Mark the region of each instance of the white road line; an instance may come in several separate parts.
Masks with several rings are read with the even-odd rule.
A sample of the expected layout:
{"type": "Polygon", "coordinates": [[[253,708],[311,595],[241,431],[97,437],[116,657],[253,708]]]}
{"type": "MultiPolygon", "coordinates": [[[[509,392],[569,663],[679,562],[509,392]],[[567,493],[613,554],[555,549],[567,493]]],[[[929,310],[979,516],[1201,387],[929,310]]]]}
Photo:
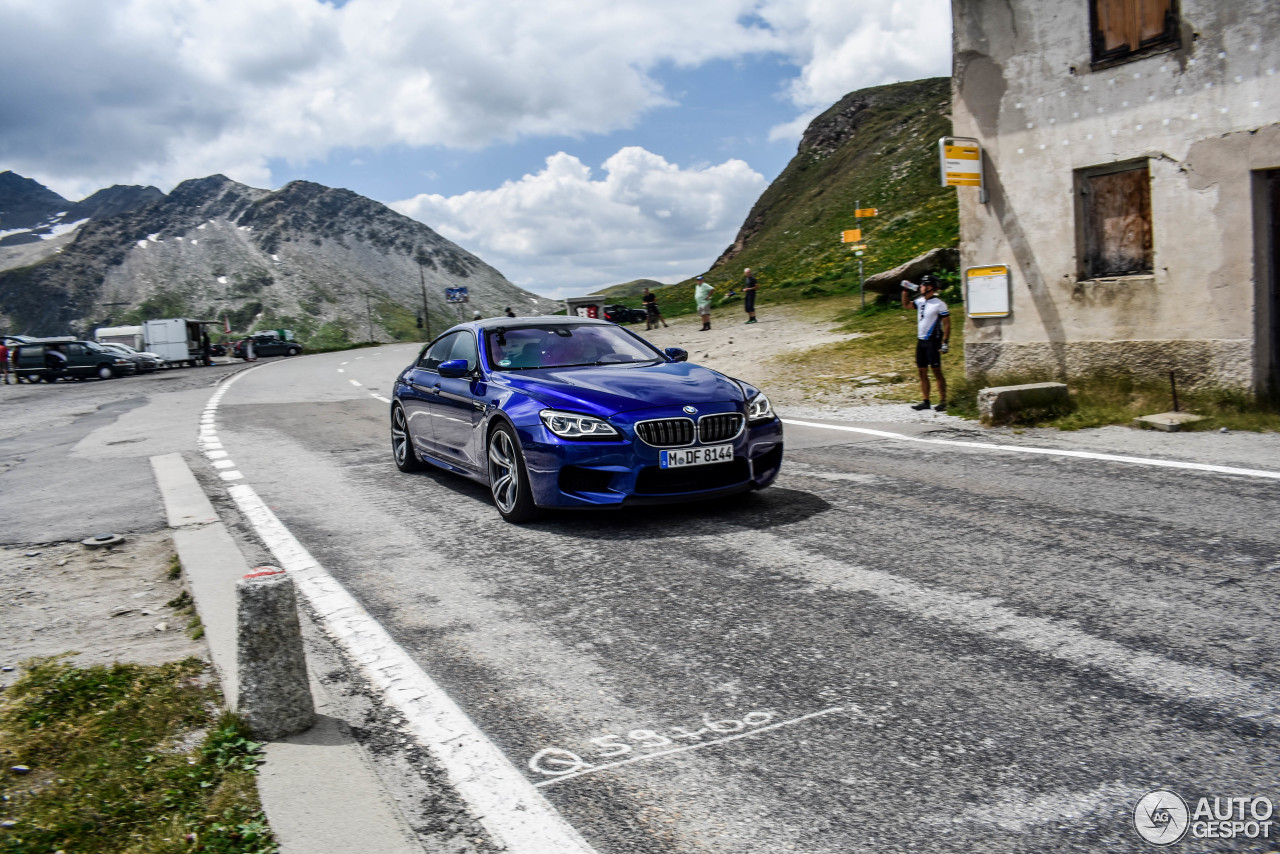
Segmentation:
{"type": "Polygon", "coordinates": [[[951,440],[933,439],[905,435],[888,431],[803,421],[791,419],[781,419],[784,424],[866,434],[905,441],[952,446],[982,450],[993,450],[1019,453],[1069,457],[1169,468],[1193,470],[1271,479],[1280,479],[1280,472],[1221,466],[1206,464],[1106,454],[1090,452],[951,440]]]}
{"type": "MultiPolygon", "coordinates": [[[[616,762],[593,766],[582,770],[568,773],[532,784],[536,787],[544,787],[568,780],[610,769],[656,758],[690,751],[749,737],[761,733],[796,724],[806,720],[847,710],[843,707],[834,707],[795,718],[722,738],[651,753],[616,762]]],[[[854,711],[862,711],[854,707],[854,711]]]]}
{"type": "Polygon", "coordinates": [[[411,730],[445,768],[451,782],[489,832],[511,852],[588,853],[593,850],[470,719],[365,610],[362,606],[313,558],[247,484],[227,488],[233,499],[282,567],[289,572],[330,633],[393,707],[404,715],[411,730]]]}
{"type": "Polygon", "coordinates": [[[384,403],[389,404],[392,402],[390,399],[383,396],[375,393],[371,393],[370,396],[384,403]]]}
{"type": "Polygon", "coordinates": [[[349,379],[348,381],[354,386],[358,387],[362,387],[362,384],[358,381],[354,379],[349,379]]]}
{"type": "MultiPolygon", "coordinates": [[[[248,484],[228,485],[228,492],[282,567],[291,574],[331,636],[362,670],[367,678],[404,717],[415,736],[440,762],[452,785],[493,838],[510,854],[597,854],[594,850],[474,723],[360,605],[303,547],[248,484]]],[[[230,377],[209,401],[208,408],[214,411],[228,387],[248,371],[230,377]]],[[[212,428],[201,428],[203,448],[219,443],[212,428]]],[[[221,471],[221,478],[230,481],[244,478],[240,471],[221,471]]]]}

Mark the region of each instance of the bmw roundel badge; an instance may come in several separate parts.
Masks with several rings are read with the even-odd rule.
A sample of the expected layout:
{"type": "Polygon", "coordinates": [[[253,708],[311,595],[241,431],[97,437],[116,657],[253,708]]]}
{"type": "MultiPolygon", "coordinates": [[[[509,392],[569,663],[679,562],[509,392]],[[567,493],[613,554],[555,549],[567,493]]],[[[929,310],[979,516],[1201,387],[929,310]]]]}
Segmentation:
{"type": "Polygon", "coordinates": [[[691,405],[687,405],[683,407],[683,411],[688,414],[691,415],[697,414],[698,411],[697,408],[691,405]]]}

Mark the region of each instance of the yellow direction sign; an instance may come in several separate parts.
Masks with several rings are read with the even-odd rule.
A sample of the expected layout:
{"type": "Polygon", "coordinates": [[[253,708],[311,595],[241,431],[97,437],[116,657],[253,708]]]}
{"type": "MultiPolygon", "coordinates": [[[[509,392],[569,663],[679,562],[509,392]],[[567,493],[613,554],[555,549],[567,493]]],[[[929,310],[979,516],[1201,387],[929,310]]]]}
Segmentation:
{"type": "Polygon", "coordinates": [[[854,244],[850,246],[850,249],[855,251],[860,252],[867,249],[867,244],[854,244]]]}
{"type": "Polygon", "coordinates": [[[939,140],[939,148],[942,178],[941,186],[983,186],[982,173],[982,152],[980,144],[974,139],[945,137],[939,140]]]}
{"type": "Polygon", "coordinates": [[[878,209],[874,208],[863,208],[855,210],[855,218],[861,218],[874,217],[878,215],[878,209]]]}
{"type": "Polygon", "coordinates": [[[862,240],[862,235],[861,228],[842,231],[842,243],[856,243],[862,240]]]}

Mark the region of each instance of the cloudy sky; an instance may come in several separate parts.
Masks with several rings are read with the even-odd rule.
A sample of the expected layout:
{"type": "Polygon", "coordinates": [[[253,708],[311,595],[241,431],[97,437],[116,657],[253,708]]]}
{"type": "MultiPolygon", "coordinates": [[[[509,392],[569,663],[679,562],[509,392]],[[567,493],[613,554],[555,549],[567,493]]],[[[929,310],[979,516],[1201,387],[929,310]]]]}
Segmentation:
{"type": "Polygon", "coordinates": [[[274,189],[299,178],[354,190],[422,221],[498,268],[513,282],[543,295],[562,296],[643,277],[672,282],[705,270],[733,238],[755,199],[789,161],[807,121],[855,88],[950,73],[950,11],[946,0],[351,0],[0,0],[0,167],[36,179],[73,201],[111,184],[152,184],[166,191],[182,180],[219,173],[255,187],[274,189]]]}

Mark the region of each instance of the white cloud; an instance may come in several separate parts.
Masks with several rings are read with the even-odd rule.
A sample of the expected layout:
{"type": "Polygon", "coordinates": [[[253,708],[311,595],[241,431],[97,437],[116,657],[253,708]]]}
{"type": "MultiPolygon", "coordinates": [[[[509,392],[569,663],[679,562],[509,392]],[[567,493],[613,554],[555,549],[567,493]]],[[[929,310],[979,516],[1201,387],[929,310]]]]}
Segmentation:
{"type": "Polygon", "coordinates": [[[422,195],[391,205],[399,211],[420,220],[491,263],[518,284],[543,295],[560,297],[643,277],[672,282],[704,270],[729,243],[765,184],[765,179],[739,159],[701,168],[683,169],[642,148],[628,146],[603,163],[599,179],[577,157],[561,152],[547,158],[545,169],[494,189],[452,196],[422,195]]]}
{"type": "Polygon", "coordinates": [[[810,120],[851,91],[893,82],[949,75],[951,67],[951,9],[948,0],[765,0],[759,13],[777,35],[800,72],[789,87],[788,94],[801,113],[796,119],[772,129],[771,138],[799,138],[810,120]]]}
{"type": "Polygon", "coordinates": [[[949,16],[945,0],[698,0],[541,0],[535,4],[510,0],[352,0],[339,8],[317,0],[28,0],[0,1],[0,116],[0,168],[14,168],[72,196],[111,183],[154,183],[166,188],[180,180],[218,172],[256,186],[272,185],[269,162],[278,158],[297,164],[324,158],[335,148],[390,145],[474,148],[525,137],[595,135],[633,126],[647,112],[671,102],[651,72],[664,64],[692,68],[713,60],[770,52],[786,56],[800,71],[787,93],[802,113],[826,106],[859,86],[948,72],[949,16]]]}

